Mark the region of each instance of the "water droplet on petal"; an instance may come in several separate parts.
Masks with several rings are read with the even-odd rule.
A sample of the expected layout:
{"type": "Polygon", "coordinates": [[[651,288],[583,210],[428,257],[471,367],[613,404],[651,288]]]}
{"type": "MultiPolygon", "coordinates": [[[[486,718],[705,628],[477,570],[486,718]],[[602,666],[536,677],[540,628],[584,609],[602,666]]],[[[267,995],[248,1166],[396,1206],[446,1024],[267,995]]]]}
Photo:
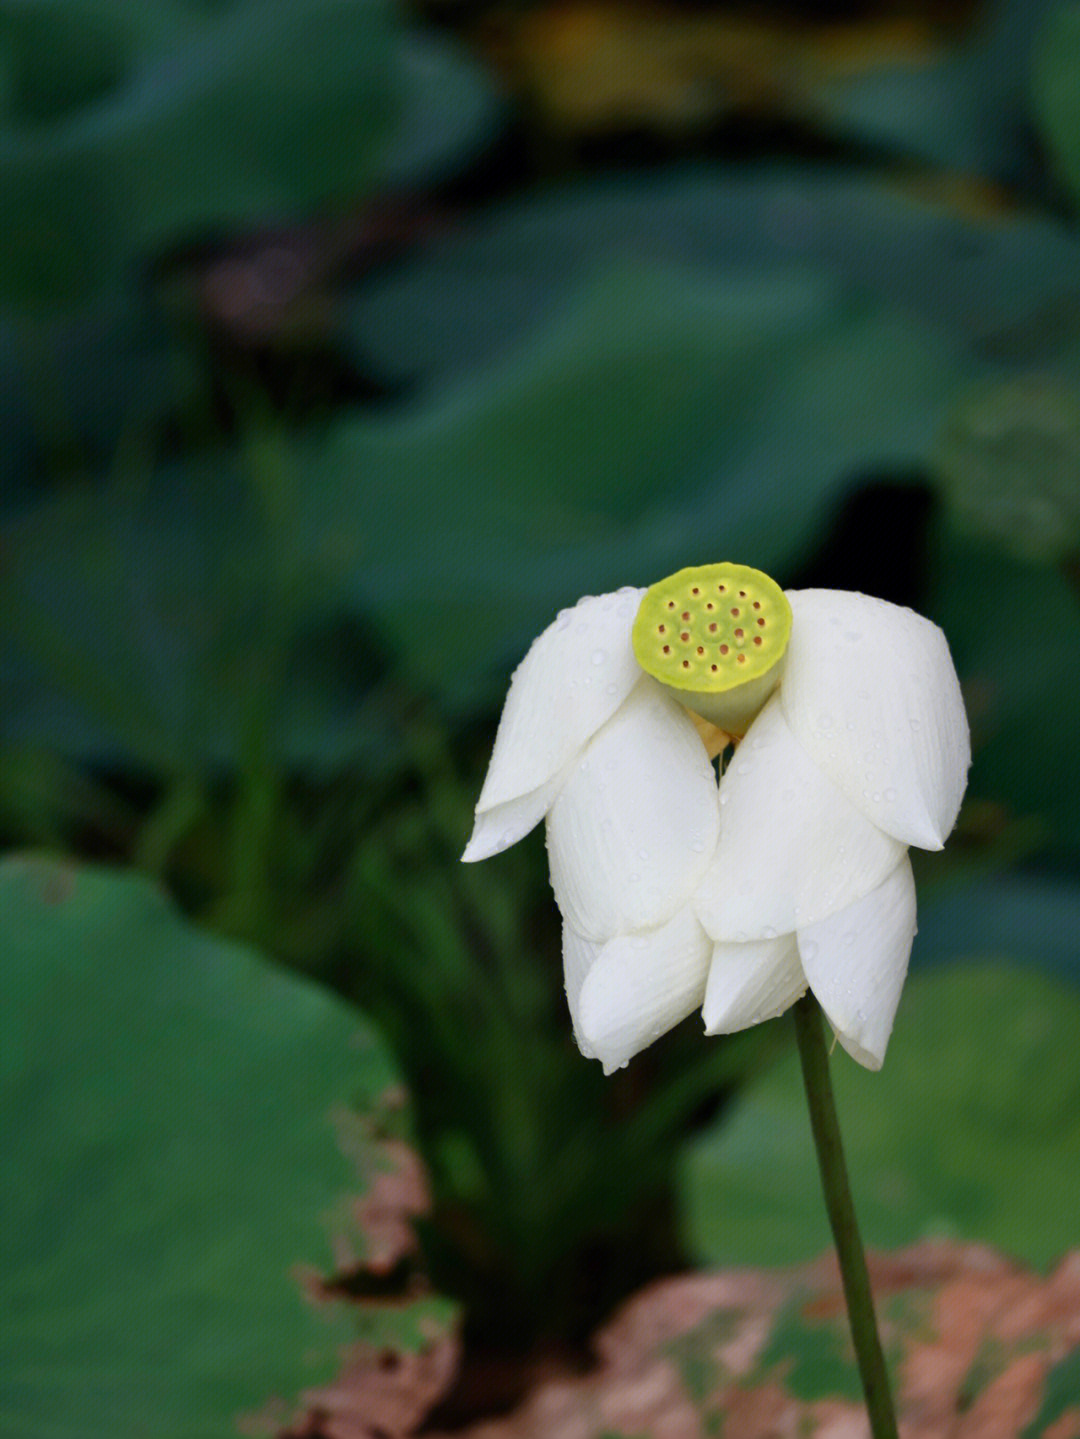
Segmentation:
{"type": "Polygon", "coordinates": [[[884,800],[889,803],[891,803],[895,801],[897,797],[897,791],[893,788],[888,788],[884,790],[884,800]]]}
{"type": "Polygon", "coordinates": [[[857,1019],[861,1022],[865,1022],[866,1018],[866,1015],[864,1010],[860,1008],[857,1011],[857,1019]]]}
{"type": "Polygon", "coordinates": [[[751,769],[751,765],[747,762],[741,762],[736,767],[736,772],[739,774],[744,775],[749,773],[751,769]]]}
{"type": "Polygon", "coordinates": [[[643,848],[638,850],[638,859],[644,862],[649,860],[650,856],[650,852],[646,849],[643,848]]]}
{"type": "Polygon", "coordinates": [[[728,795],[724,793],[719,794],[719,803],[721,806],[725,805],[728,801],[728,795]]]}
{"type": "Polygon", "coordinates": [[[604,649],[598,648],[592,653],[591,662],[594,666],[601,666],[606,662],[607,654],[604,649]]]}
{"type": "Polygon", "coordinates": [[[834,719],[830,712],[820,712],[817,718],[817,722],[819,727],[824,730],[831,729],[834,724],[834,719]]]}
{"type": "Polygon", "coordinates": [[[807,960],[812,960],[816,957],[818,950],[818,944],[813,941],[805,941],[801,946],[803,957],[807,960]]]}
{"type": "Polygon", "coordinates": [[[737,931],[734,936],[735,941],[739,943],[747,942],[748,936],[746,932],[742,931],[737,931]]]}
{"type": "Polygon", "coordinates": [[[846,946],[853,946],[856,940],[856,933],[852,929],[844,933],[843,942],[846,946]]]}
{"type": "Polygon", "coordinates": [[[910,718],[909,722],[911,730],[914,732],[918,732],[921,728],[921,724],[919,720],[915,718],[910,718]]]}
{"type": "Polygon", "coordinates": [[[571,625],[573,617],[573,612],[569,609],[562,609],[558,614],[556,624],[557,631],[565,631],[571,625]]]}
{"type": "Polygon", "coordinates": [[[692,843],[690,847],[692,851],[697,854],[701,854],[705,852],[706,845],[700,840],[692,843]]]}
{"type": "Polygon", "coordinates": [[[605,695],[612,696],[616,694],[618,689],[617,685],[613,683],[610,683],[605,686],[605,695]]]}
{"type": "Polygon", "coordinates": [[[762,931],[762,935],[764,939],[770,940],[777,937],[777,931],[771,927],[765,927],[762,931]]]}

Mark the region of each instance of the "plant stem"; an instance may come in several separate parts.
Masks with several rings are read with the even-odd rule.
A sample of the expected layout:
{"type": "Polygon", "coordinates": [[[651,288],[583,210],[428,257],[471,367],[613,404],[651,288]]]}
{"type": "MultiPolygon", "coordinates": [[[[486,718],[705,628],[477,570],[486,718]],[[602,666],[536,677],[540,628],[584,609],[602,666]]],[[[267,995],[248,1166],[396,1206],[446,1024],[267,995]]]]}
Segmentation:
{"type": "Polygon", "coordinates": [[[833,1093],[821,1009],[809,991],[794,1007],[795,1024],[811,1123],[830,1223],[837,1251],[849,1320],[873,1439],[897,1439],[898,1431],[889,1382],[876,1321],[866,1262],[849,1185],[833,1093]]]}

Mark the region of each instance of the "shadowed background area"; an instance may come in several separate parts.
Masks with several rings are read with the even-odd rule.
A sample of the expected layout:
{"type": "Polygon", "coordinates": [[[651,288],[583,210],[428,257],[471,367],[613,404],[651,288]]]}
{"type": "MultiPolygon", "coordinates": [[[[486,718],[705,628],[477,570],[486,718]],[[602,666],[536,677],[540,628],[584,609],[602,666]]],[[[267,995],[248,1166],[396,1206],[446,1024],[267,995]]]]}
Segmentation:
{"type": "MultiPolygon", "coordinates": [[[[921,926],[888,1064],[880,1077],[834,1062],[868,1242],[885,1249],[941,1236],[983,1242],[1043,1270],[1076,1242],[1080,1195],[1080,746],[1080,5],[1061,0],[821,0],[821,4],[435,0],[413,8],[369,0],[0,0],[0,844],[4,1145],[17,1217],[3,1241],[13,1297],[0,1327],[16,1363],[0,1382],[0,1425],[14,1436],[210,1435],[234,1430],[322,1439],[467,1423],[507,1409],[554,1367],[574,1372],[610,1308],[656,1276],[704,1264],[791,1265],[828,1243],[785,1020],[707,1042],[692,1018],[608,1081],[574,1049],[562,989],[558,924],[539,835],[481,867],[459,865],[510,670],[561,606],[690,565],[732,559],[795,585],[862,590],[919,609],[947,632],[972,722],[974,765],[958,828],[944,855],[915,855],[921,926]]],[[[1062,1404],[1080,1403],[1080,1373],[1065,1372],[1062,1404]]]]}

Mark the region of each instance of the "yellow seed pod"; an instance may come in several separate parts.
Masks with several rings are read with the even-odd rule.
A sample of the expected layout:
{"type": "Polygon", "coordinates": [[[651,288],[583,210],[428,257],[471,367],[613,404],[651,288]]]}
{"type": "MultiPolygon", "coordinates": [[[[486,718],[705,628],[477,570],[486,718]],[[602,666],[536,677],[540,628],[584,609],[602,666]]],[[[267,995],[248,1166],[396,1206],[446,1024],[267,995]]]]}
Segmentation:
{"type": "Polygon", "coordinates": [[[761,571],[738,564],[723,563],[684,569],[650,587],[643,598],[633,628],[632,643],[640,667],[667,687],[690,710],[732,735],[743,735],[780,680],[792,622],[791,606],[780,587],[761,571]]]}

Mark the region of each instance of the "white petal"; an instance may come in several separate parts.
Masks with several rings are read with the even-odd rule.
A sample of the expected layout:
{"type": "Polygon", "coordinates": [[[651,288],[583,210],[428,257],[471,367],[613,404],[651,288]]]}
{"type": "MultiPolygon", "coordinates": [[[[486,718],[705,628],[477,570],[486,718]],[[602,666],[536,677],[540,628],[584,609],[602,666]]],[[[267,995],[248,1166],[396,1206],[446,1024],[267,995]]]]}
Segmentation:
{"type": "Polygon", "coordinates": [[[579,1017],[579,1002],[582,987],[587,976],[602,951],[603,945],[586,939],[576,933],[569,925],[563,924],[563,954],[565,987],[575,1039],[586,1058],[596,1058],[583,1041],[579,1017]]]}
{"type": "Polygon", "coordinates": [[[481,861],[503,851],[516,843],[533,829],[549,810],[570,772],[572,766],[568,765],[546,784],[516,799],[497,805],[491,809],[477,812],[472,835],[461,857],[464,862],[481,861]]]}
{"type": "Polygon", "coordinates": [[[916,926],[916,896],[910,861],[905,859],[883,884],[846,909],[797,933],[802,964],[812,989],[844,1049],[869,1070],[881,1068],[905,976],[916,926]]]}
{"type": "Polygon", "coordinates": [[[587,974],[581,990],[578,1016],[584,1053],[601,1059],[606,1073],[611,1073],[687,1016],[703,1002],[712,946],[688,906],[684,906],[667,924],[644,933],[619,936],[606,944],[587,974]]]}
{"type": "Polygon", "coordinates": [[[877,886],[901,861],[906,848],[872,824],[838,789],[796,741],[785,721],[779,698],[774,696],[756,719],[728,765],[720,785],[721,831],[715,858],[696,898],[698,916],[713,939],[739,942],[773,938],[829,916],[877,886]]]}
{"type": "Polygon", "coordinates": [[[807,989],[807,981],[799,957],[794,933],[772,939],[739,944],[721,943],[714,946],[703,1008],[706,1034],[731,1033],[778,1016],[791,1006],[807,989]]]}
{"type": "Polygon", "coordinates": [[[654,682],[644,677],[623,706],[595,737],[565,783],[548,816],[548,842],[552,885],[563,916],[580,935],[599,942],[633,930],[649,929],[668,920],[693,891],[708,865],[716,844],[719,821],[716,779],[702,742],[686,711],[654,682]]]}
{"type": "Polygon", "coordinates": [[[878,825],[903,843],[939,850],[955,822],[965,788],[971,743],[959,685],[944,635],[937,626],[908,609],[856,593],[820,590],[788,591],[794,620],[780,692],[787,720],[802,745],[853,803],[878,825]]]}
{"type": "Polygon", "coordinates": [[[579,752],[622,703],[643,675],[632,652],[631,632],[644,589],[625,589],[615,593],[581,599],[573,608],[562,611],[556,621],[536,639],[512,677],[487,774],[477,807],[479,813],[526,795],[549,783],[579,752]]]}

